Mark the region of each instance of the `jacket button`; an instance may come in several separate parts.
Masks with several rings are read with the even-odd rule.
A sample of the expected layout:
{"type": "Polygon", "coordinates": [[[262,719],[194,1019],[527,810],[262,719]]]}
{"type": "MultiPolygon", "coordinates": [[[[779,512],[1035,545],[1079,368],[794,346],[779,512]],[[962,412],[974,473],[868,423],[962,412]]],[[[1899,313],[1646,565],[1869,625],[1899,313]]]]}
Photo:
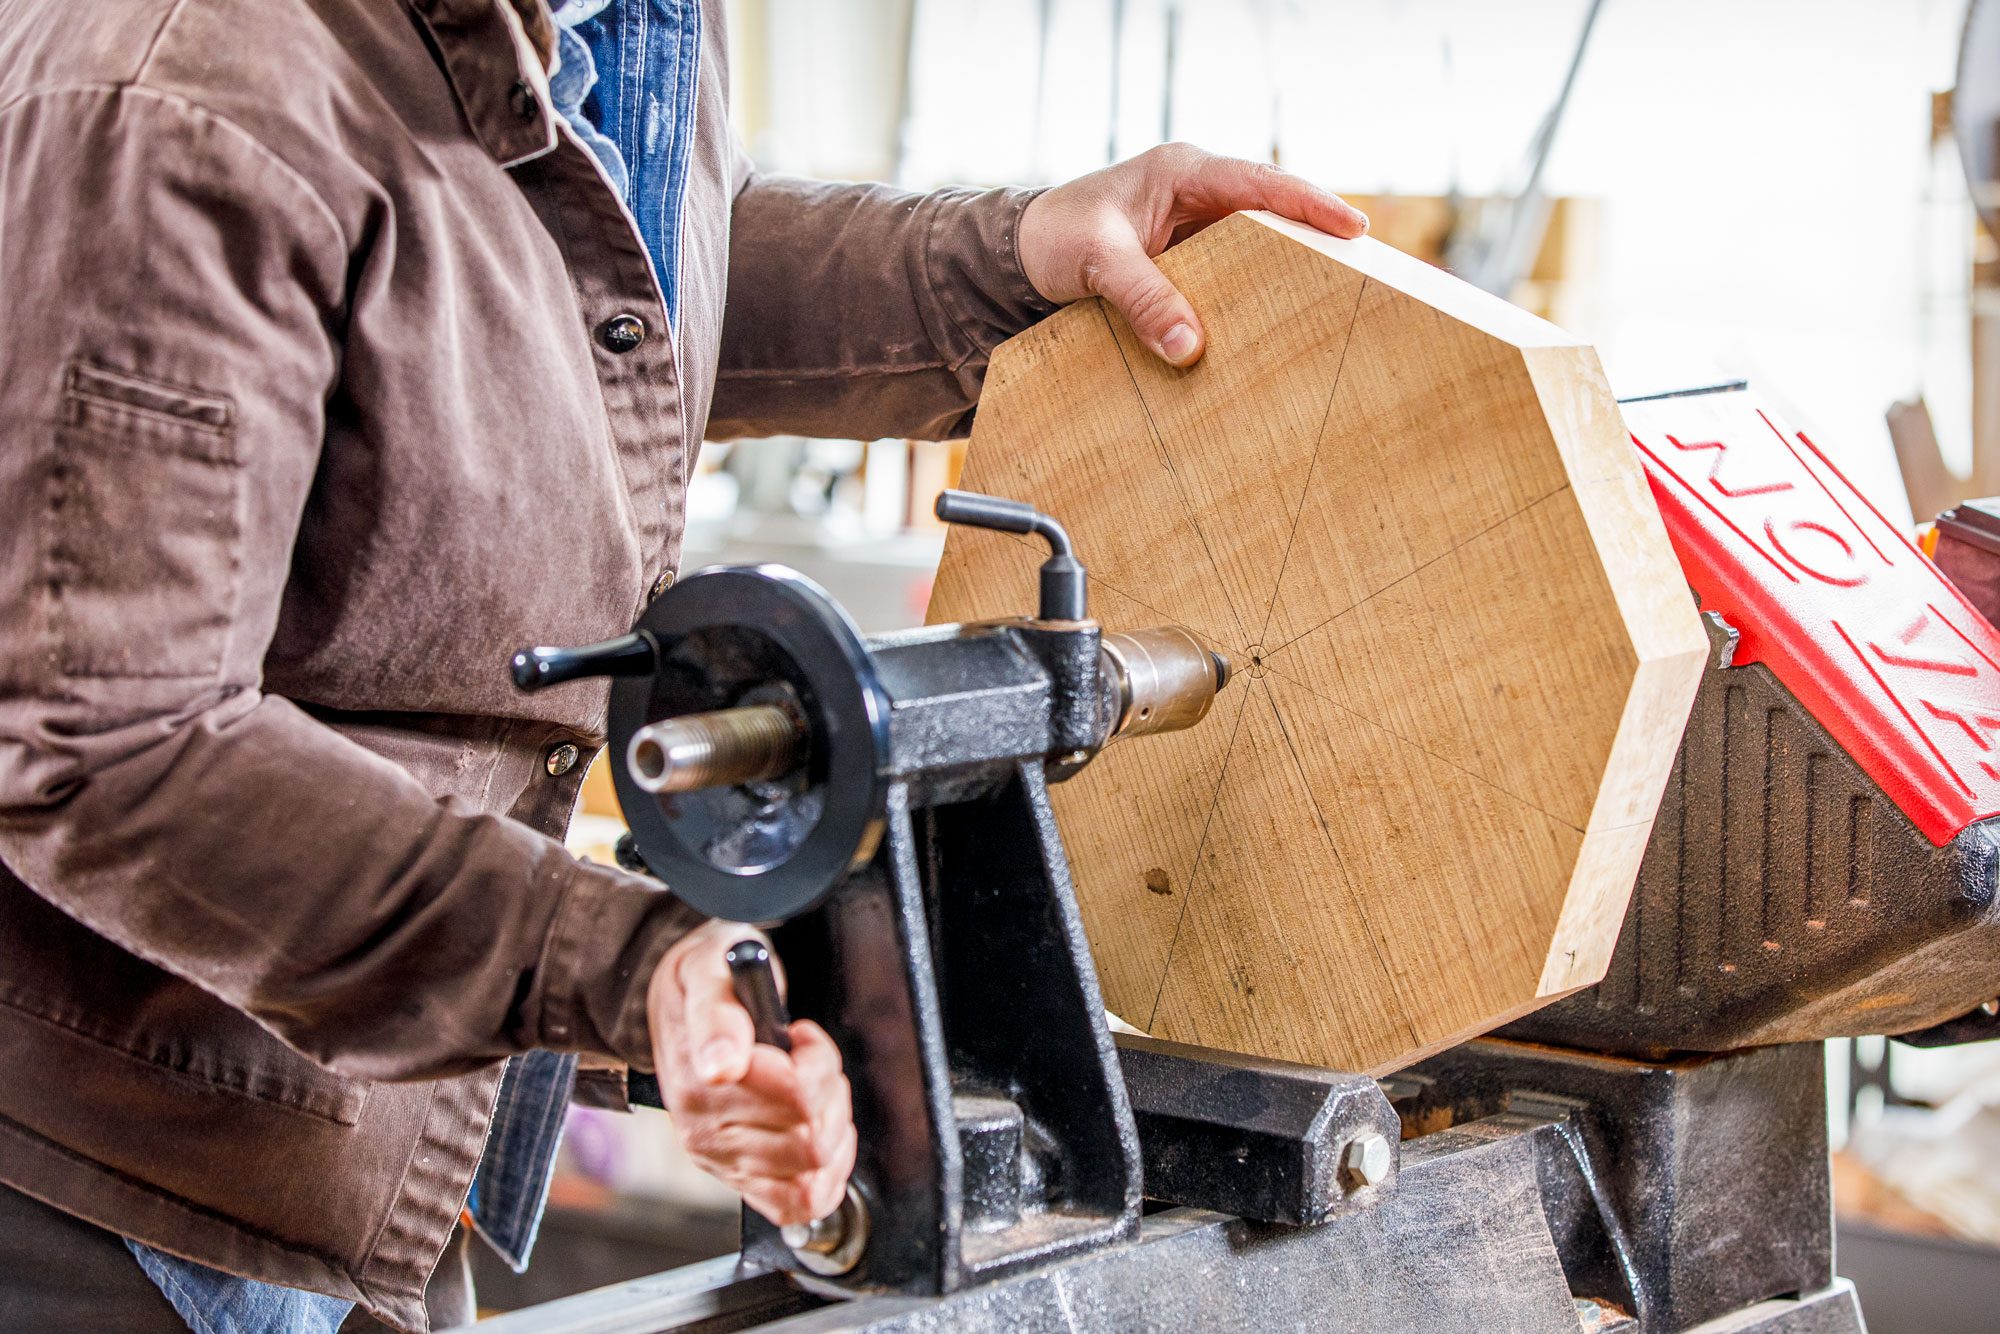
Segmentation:
{"type": "Polygon", "coordinates": [[[555,746],[546,754],[545,765],[548,774],[559,777],[573,770],[580,757],[579,747],[570,743],[563,743],[555,746]]]}
{"type": "Polygon", "coordinates": [[[658,576],[650,587],[648,595],[650,600],[657,600],[674,583],[674,575],[672,571],[667,571],[658,576]]]}
{"type": "Polygon", "coordinates": [[[532,121],[538,118],[541,110],[539,101],[530,85],[524,80],[515,82],[510,93],[510,104],[517,117],[524,121],[532,121]]]}
{"type": "Polygon", "coordinates": [[[605,349],[616,354],[628,353],[639,347],[645,339],[647,332],[644,322],[637,316],[627,313],[622,313],[612,317],[601,324],[597,330],[598,341],[605,349]]]}

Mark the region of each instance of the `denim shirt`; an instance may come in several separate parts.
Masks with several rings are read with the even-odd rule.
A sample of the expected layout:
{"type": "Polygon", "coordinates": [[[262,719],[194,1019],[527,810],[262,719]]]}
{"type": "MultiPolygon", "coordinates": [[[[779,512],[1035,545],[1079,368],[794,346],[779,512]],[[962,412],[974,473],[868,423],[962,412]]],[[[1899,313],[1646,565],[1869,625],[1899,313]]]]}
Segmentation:
{"type": "MultiPolygon", "coordinates": [[[[549,87],[555,107],[598,161],[634,216],[672,320],[678,318],[677,254],[694,120],[701,28],[700,0],[553,0],[559,48],[549,87]]],[[[526,1268],[538,1230],[576,1070],[575,1056],[539,1050],[509,1061],[467,1206],[478,1234],[518,1272],[526,1268]]],[[[126,1244],[144,1271],[196,1334],[334,1334],[352,1309],[351,1301],[235,1276],[127,1239],[126,1244]]]]}
{"type": "Polygon", "coordinates": [[[702,18],[699,0],[560,0],[552,7],[558,30],[558,65],[550,80],[554,105],[599,160],[633,214],[649,254],[671,318],[678,319],[678,275],[675,262],[694,126],[702,18]]]}

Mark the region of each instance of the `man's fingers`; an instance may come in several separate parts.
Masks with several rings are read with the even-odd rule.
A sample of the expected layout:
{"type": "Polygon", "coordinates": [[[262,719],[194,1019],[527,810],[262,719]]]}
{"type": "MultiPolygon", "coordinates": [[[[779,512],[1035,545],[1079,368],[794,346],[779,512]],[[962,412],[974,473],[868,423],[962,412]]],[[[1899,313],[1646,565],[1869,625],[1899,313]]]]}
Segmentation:
{"type": "Polygon", "coordinates": [[[806,1198],[810,1218],[820,1218],[834,1212],[839,1206],[852,1170],[851,1156],[842,1167],[829,1166],[801,1180],[800,1183],[806,1198]]]}
{"type": "Polygon", "coordinates": [[[760,1046],[744,1079],[737,1085],[714,1093],[716,1105],[729,1107],[734,1117],[766,1124],[808,1123],[818,1143],[831,1146],[852,1124],[852,1099],[849,1081],[844,1077],[838,1047],[819,1025],[801,1019],[790,1027],[794,1047],[789,1056],[760,1046]]]}
{"type": "Polygon", "coordinates": [[[1175,366],[1187,366],[1200,357],[1204,342],[1201,328],[1190,304],[1144,252],[1136,235],[1126,232],[1104,242],[1099,256],[1086,269],[1094,289],[1123,314],[1142,343],[1160,358],[1175,366]]]}
{"type": "Polygon", "coordinates": [[[789,1177],[775,1179],[757,1178],[744,1181],[737,1187],[749,1207],[773,1223],[781,1226],[812,1222],[831,1210],[819,1210],[809,1183],[804,1178],[789,1177]]]}
{"type": "Polygon", "coordinates": [[[712,1086],[740,1082],[750,1068],[754,1037],[754,1021],[735,996],[732,976],[720,950],[703,949],[690,952],[679,963],[682,1038],[695,1079],[712,1086]]]}
{"type": "Polygon", "coordinates": [[[1367,231],[1367,217],[1337,196],[1274,166],[1230,158],[1207,156],[1193,169],[1192,193],[1217,215],[1241,210],[1261,208],[1343,238],[1354,239],[1367,231]]]}
{"type": "Polygon", "coordinates": [[[717,1125],[733,1123],[783,1131],[811,1124],[812,1116],[810,1107],[785,1054],[771,1047],[755,1046],[747,1070],[739,1082],[713,1085],[696,1082],[687,1088],[669,1111],[690,1127],[699,1124],[717,1125]]]}
{"type": "Polygon", "coordinates": [[[854,1167],[858,1150],[857,1132],[850,1121],[830,1151],[824,1154],[826,1164],[807,1183],[815,1217],[824,1216],[838,1205],[854,1167]]]}
{"type": "Polygon", "coordinates": [[[835,1138],[842,1128],[852,1131],[852,1098],[848,1080],[844,1077],[838,1048],[824,1030],[809,1021],[796,1021],[791,1029],[794,1045],[792,1059],[799,1083],[799,1095],[804,1107],[809,1110],[816,1134],[825,1142],[835,1138]]]}
{"type": "Polygon", "coordinates": [[[752,1207],[779,1223],[808,1221],[834,1204],[852,1168],[856,1150],[850,1092],[837,1046],[819,1025],[804,1020],[791,1025],[792,1053],[755,1043],[753,1019],[737,998],[725,957],[726,946],[758,934],[747,928],[709,922],[669,952],[655,973],[649,998],[660,1074],[670,1112],[690,1154],[704,1169],[738,1189],[752,1207]]]}
{"type": "Polygon", "coordinates": [[[754,1176],[735,1183],[749,1205],[765,1217],[778,1224],[809,1222],[829,1215],[839,1206],[854,1165],[857,1141],[851,1126],[827,1165],[814,1172],[797,1175],[754,1176]]]}
{"type": "Polygon", "coordinates": [[[828,1167],[840,1145],[836,1142],[820,1146],[807,1126],[796,1124],[783,1129],[732,1122],[693,1129],[686,1142],[689,1155],[708,1170],[737,1185],[756,1179],[776,1180],[809,1177],[828,1167]]]}
{"type": "Polygon", "coordinates": [[[838,1047],[821,1026],[810,1020],[797,1020],[791,1024],[788,1031],[792,1044],[791,1058],[801,1086],[810,1091],[840,1073],[842,1064],[838,1047]]]}
{"type": "Polygon", "coordinates": [[[690,1151],[741,1192],[758,1211],[782,1223],[775,1210],[815,1217],[833,1208],[853,1168],[857,1147],[848,1082],[841,1071],[837,1048],[819,1026],[803,1020],[793,1026],[794,1052],[790,1055],[759,1046],[742,1081],[731,1086],[696,1089],[688,1102],[690,1151]]]}
{"type": "Polygon", "coordinates": [[[838,1205],[854,1167],[858,1150],[858,1137],[851,1121],[844,1121],[838,1134],[830,1140],[812,1136],[808,1150],[803,1135],[796,1141],[758,1141],[757,1153],[732,1160],[735,1170],[725,1177],[757,1212],[777,1223],[810,1221],[833,1212],[838,1205]]]}

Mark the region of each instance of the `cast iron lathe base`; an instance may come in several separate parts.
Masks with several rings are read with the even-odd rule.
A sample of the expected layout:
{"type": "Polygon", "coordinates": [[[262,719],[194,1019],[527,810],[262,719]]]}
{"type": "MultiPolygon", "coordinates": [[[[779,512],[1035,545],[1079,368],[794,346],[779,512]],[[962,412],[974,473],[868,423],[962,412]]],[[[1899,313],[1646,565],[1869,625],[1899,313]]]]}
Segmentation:
{"type": "Polygon", "coordinates": [[[827,1302],[782,1274],[753,1272],[732,1256],[486,1321],[493,1334],[639,1334],[654,1331],[1018,1331],[1242,1329],[1594,1332],[1613,1334],[1863,1334],[1853,1287],[1834,1276],[1822,1047],[1804,1044],[1655,1064],[1503,1041],[1474,1041],[1382,1082],[1120,1038],[1155,1206],[1135,1240],[1068,1257],[940,1297],[874,1296],[827,1302]],[[1329,1151],[1381,1126],[1386,1104],[1401,1121],[1400,1161],[1385,1180],[1367,1185],[1327,1170],[1329,1151]],[[1223,1203],[1274,1217],[1326,1218],[1308,1226],[1260,1221],[1200,1206],[1223,1203]]]}

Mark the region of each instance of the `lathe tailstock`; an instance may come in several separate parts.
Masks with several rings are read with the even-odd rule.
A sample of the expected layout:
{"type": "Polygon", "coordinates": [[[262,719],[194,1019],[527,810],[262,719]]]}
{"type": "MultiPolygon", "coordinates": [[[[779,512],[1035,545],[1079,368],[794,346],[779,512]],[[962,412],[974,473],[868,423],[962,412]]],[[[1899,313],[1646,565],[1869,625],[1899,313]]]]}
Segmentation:
{"type": "MultiPolygon", "coordinates": [[[[1106,636],[1088,614],[1083,571],[1061,526],[1028,505],[950,492],[939,501],[940,518],[1046,540],[1036,616],[864,640],[837,606],[803,577],[776,567],[706,570],[682,581],[653,603],[627,638],[578,650],[525,650],[514,662],[517,683],[538,690],[589,674],[610,674],[613,778],[632,829],[631,858],[711,916],[768,925],[788,972],[791,1010],[824,1026],[841,1048],[853,1088],[860,1154],[847,1204],[814,1228],[785,1233],[746,1214],[745,1262],[787,1269],[839,1290],[940,1293],[1134,1237],[1141,1198],[1140,1150],[1046,787],[1076,774],[1107,744],[1199,724],[1228,678],[1228,663],[1174,626],[1106,636]]],[[[1378,1159],[1394,1136],[1394,1113],[1370,1088],[1378,1159]]]]}

